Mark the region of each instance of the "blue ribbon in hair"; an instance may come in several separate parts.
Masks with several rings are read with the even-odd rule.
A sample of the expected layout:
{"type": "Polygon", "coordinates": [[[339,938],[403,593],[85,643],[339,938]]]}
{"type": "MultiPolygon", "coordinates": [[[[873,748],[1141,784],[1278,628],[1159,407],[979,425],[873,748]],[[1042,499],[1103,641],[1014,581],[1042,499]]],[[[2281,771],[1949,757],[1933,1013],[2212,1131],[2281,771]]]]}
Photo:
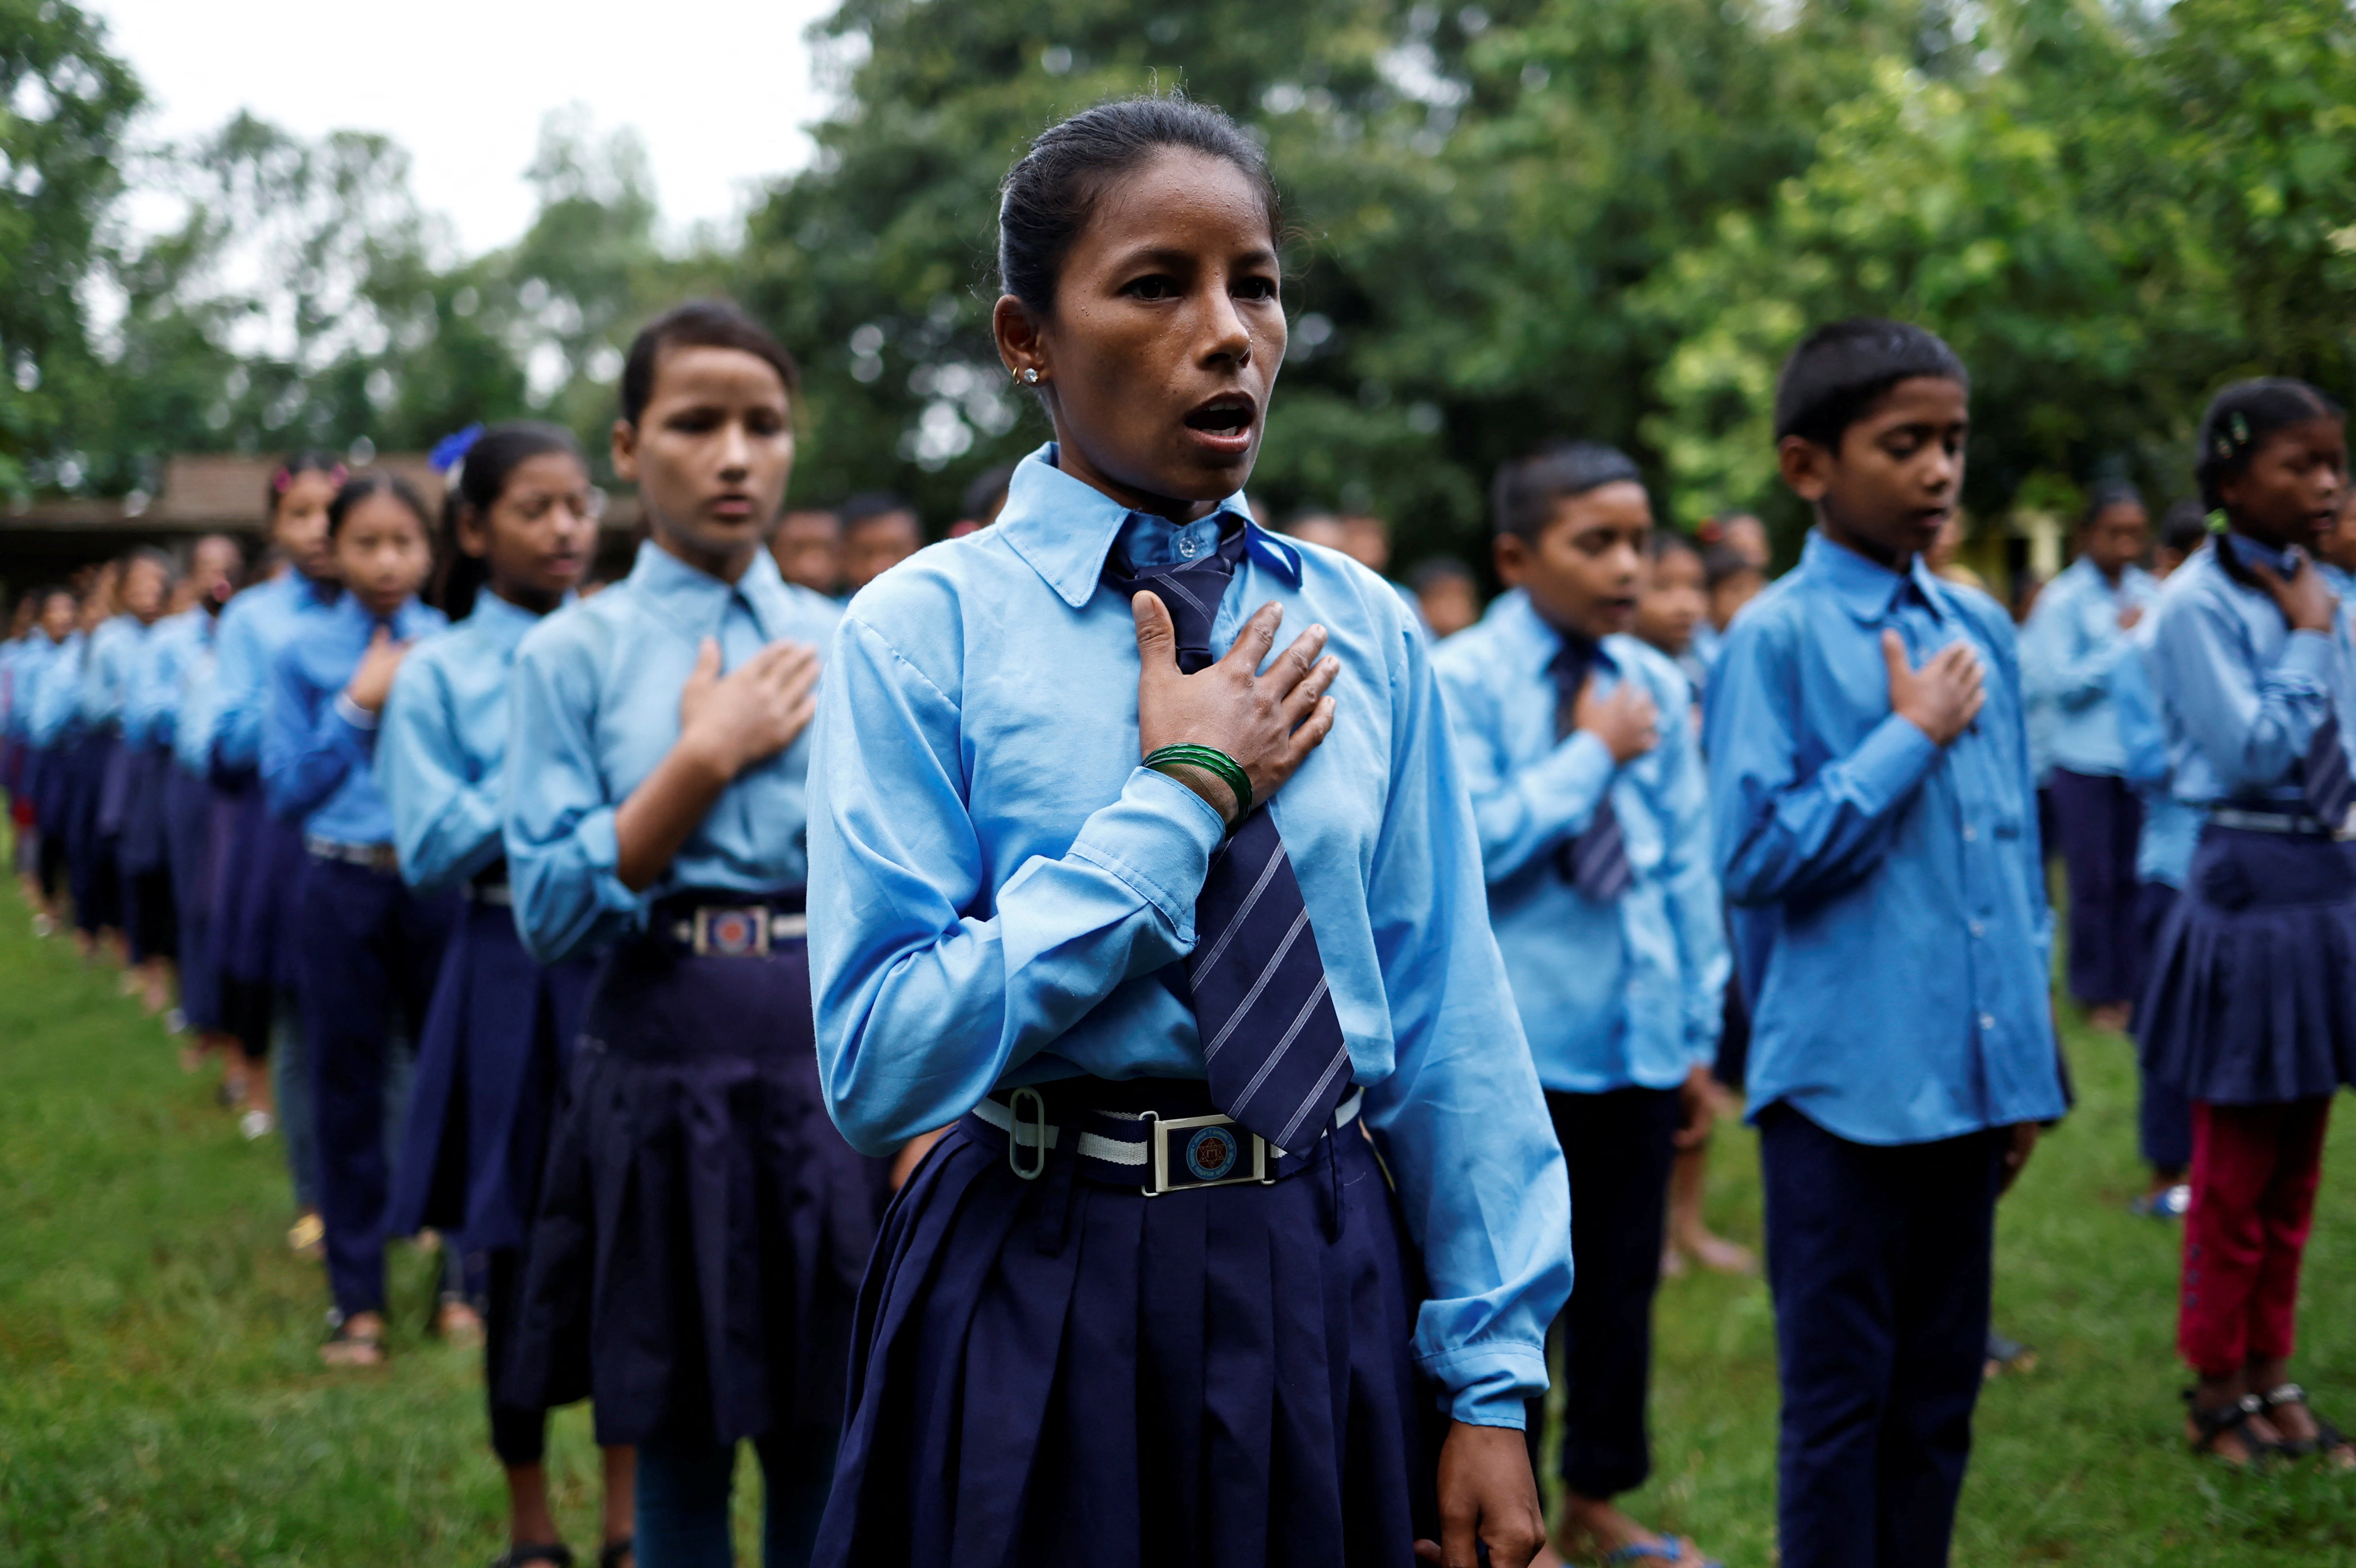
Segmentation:
{"type": "Polygon", "coordinates": [[[434,446],[429,454],[429,465],[437,475],[446,477],[460,466],[472,447],[484,433],[485,427],[479,421],[444,437],[434,446]]]}

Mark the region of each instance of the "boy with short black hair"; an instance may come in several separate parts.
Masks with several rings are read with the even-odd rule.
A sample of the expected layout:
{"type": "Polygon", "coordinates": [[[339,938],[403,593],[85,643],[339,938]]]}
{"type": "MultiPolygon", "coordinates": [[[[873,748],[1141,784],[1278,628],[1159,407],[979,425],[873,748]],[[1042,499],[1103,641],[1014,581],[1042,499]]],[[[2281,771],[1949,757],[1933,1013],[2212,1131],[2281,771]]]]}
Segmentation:
{"type": "Polygon", "coordinates": [[[2065,1100],[2047,998],[2050,937],[2012,627],[1997,602],[1937,579],[1921,560],[1958,503],[1967,429],[1968,374],[1944,341],[1912,326],[1861,318],[1819,328],[1795,349],[1779,378],[1774,421],[1783,480],[1816,514],[1800,564],[1753,601],[1731,629],[1706,702],[1706,741],[1718,864],[1734,917],[1737,971],[1751,1006],[1751,1113],[1761,1128],[1769,1269],[1783,1386],[1778,1525],[1784,1568],[1921,1567],[1945,1562],[1987,1337],[1994,1205],[2065,1100]]]}
{"type": "MultiPolygon", "coordinates": [[[[1705,1566],[1709,1561],[1688,1542],[1655,1534],[1612,1505],[1649,1472],[1645,1414],[1653,1304],[1661,1265],[1666,1190],[1675,1148],[1705,1130],[1713,1107],[1705,1075],[1715,1050],[1729,961],[1708,849],[1706,781],[1690,718],[1691,686],[1669,659],[1633,635],[1655,529],[1637,467],[1623,453],[1590,443],[1569,443],[1507,466],[1495,484],[1496,564],[1510,591],[1477,623],[1436,648],[1432,663],[1447,702],[1481,844],[1490,915],[1570,1178],[1574,1285],[1562,1318],[1564,1509],[1556,1536],[1563,1555],[1705,1566]]],[[[1533,1461],[1543,1439],[1544,1401],[1529,1402],[1533,1461]]]]}

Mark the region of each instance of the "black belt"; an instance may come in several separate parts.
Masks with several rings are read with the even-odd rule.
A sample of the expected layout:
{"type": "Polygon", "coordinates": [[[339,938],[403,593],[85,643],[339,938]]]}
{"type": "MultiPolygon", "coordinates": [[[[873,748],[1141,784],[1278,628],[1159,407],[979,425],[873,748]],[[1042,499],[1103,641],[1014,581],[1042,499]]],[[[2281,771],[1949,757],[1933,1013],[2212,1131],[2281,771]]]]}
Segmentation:
{"type": "Polygon", "coordinates": [[[803,896],[799,888],[758,895],[729,890],[690,890],[666,896],[652,906],[644,939],[699,957],[764,957],[784,943],[805,938],[809,928],[803,896]]]}
{"type": "MultiPolygon", "coordinates": [[[[958,1123],[964,1134],[992,1148],[1003,1143],[1015,1175],[1033,1181],[1046,1172],[1049,1151],[1076,1156],[1078,1172],[1106,1185],[1137,1187],[1149,1197],[1193,1189],[1248,1184],[1269,1185],[1313,1164],[1324,1135],[1351,1125],[1362,1109],[1362,1091],[1353,1089],[1335,1112],[1331,1122],[1304,1151],[1281,1151],[1222,1113],[1168,1116],[1156,1111],[1082,1107],[1071,1103],[1067,1085],[1048,1085],[1067,1106],[1058,1112],[1060,1122],[1049,1122],[1046,1096],[1037,1088],[1023,1088],[986,1098],[958,1123]]],[[[1189,1084],[1191,1098],[1201,1098],[1204,1085],[1189,1084]]]]}

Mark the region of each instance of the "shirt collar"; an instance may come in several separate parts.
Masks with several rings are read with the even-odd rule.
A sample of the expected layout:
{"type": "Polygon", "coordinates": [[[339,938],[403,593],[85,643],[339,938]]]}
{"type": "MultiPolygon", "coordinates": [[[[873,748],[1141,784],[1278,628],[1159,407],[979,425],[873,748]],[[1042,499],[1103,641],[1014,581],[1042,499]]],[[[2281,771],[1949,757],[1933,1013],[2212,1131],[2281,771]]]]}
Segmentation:
{"type": "Polygon", "coordinates": [[[2236,564],[2245,566],[2254,562],[2262,562],[2278,575],[2286,579],[2296,573],[2299,558],[2287,549],[2279,550],[2236,532],[2229,532],[2220,536],[2222,545],[2233,552],[2236,564]]]}
{"type": "Polygon", "coordinates": [[[1950,612],[1936,578],[1917,553],[1904,574],[1893,572],[1812,529],[1804,543],[1801,567],[1826,586],[1835,599],[1858,621],[1871,623],[1884,619],[1897,607],[1902,589],[1911,583],[1934,617],[1944,621],[1950,612]]]}
{"type": "MultiPolygon", "coordinates": [[[[421,600],[412,595],[398,607],[385,623],[396,639],[407,641],[432,628],[423,624],[425,608],[421,600]]],[[[339,621],[361,628],[365,637],[378,623],[377,618],[363,607],[356,596],[339,593],[327,606],[327,613],[339,621]]]]}
{"type": "MultiPolygon", "coordinates": [[[[1495,600],[1488,615],[1497,620],[1507,667],[1541,675],[1550,672],[1555,660],[1569,640],[1537,611],[1525,591],[1514,588],[1495,600]]],[[[1619,667],[1608,638],[1589,644],[1594,665],[1616,673],[1619,667]]]]}
{"type": "MultiPolygon", "coordinates": [[[[512,604],[485,585],[477,594],[473,607],[466,618],[466,624],[489,636],[502,648],[510,648],[519,642],[523,636],[542,618],[541,615],[512,604]]],[[[575,603],[577,596],[567,592],[559,607],[575,603]]]]}
{"type": "MultiPolygon", "coordinates": [[[[1094,595],[1112,545],[1130,514],[1129,508],[1058,468],[1056,444],[1050,442],[1022,460],[1011,480],[1006,505],[990,532],[1002,538],[1071,607],[1079,608],[1094,595]]],[[[1290,543],[1265,532],[1253,521],[1243,491],[1222,499],[1215,510],[1237,516],[1246,526],[1246,553],[1293,587],[1301,582],[1301,554],[1290,543]]]]}
{"type": "Polygon", "coordinates": [[[633,595],[659,617],[686,630],[691,638],[718,635],[729,604],[741,597],[767,641],[784,636],[787,588],[768,549],[758,549],[741,577],[733,585],[687,564],[650,539],[642,542],[626,582],[633,595]]]}

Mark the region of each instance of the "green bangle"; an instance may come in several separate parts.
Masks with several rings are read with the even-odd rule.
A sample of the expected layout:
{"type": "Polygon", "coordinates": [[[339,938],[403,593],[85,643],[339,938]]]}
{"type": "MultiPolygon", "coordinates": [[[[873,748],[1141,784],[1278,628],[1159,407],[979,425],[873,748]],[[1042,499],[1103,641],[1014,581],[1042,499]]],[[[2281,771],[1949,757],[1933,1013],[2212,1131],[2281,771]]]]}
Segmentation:
{"type": "Polygon", "coordinates": [[[1253,796],[1249,778],[1240,764],[1225,753],[1210,746],[1192,744],[1179,744],[1162,747],[1143,758],[1142,767],[1165,773],[1173,767],[1188,767],[1214,774],[1232,790],[1237,801],[1236,822],[1240,822],[1251,810],[1253,796]]]}

